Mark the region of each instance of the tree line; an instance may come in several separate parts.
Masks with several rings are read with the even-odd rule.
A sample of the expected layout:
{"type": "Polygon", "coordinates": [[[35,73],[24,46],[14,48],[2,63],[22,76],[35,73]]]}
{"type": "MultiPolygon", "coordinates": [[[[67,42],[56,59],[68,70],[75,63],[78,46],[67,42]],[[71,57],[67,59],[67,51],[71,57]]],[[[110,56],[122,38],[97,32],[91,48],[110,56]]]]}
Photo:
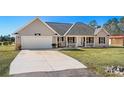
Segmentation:
{"type": "Polygon", "coordinates": [[[0,38],[0,45],[11,45],[15,40],[15,38],[10,35],[1,35],[0,38]]]}
{"type": "MultiPolygon", "coordinates": [[[[124,17],[122,17],[118,19],[116,18],[109,19],[108,21],[104,23],[102,27],[106,29],[110,34],[124,34],[124,17]]],[[[96,20],[93,20],[89,22],[89,26],[92,26],[94,28],[100,28],[101,26],[100,24],[99,26],[96,20]]]]}

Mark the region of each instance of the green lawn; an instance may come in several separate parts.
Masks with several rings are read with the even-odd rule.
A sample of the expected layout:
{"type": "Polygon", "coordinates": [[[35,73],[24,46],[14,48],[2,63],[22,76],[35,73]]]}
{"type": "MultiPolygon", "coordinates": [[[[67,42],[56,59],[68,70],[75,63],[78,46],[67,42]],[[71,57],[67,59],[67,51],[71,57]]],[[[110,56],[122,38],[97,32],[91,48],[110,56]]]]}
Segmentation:
{"type": "Polygon", "coordinates": [[[15,57],[17,55],[19,51],[16,51],[14,48],[14,46],[0,46],[0,76],[8,76],[9,68],[10,64],[15,57]]]}
{"type": "MultiPolygon", "coordinates": [[[[96,71],[94,72],[99,73],[104,76],[113,76],[104,72],[104,67],[108,66],[117,65],[124,66],[124,48],[83,48],[81,49],[63,49],[60,51],[78,60],[87,66],[91,71],[96,71]]],[[[0,46],[0,76],[8,76],[9,68],[10,64],[15,57],[19,52],[14,49],[14,46],[0,46]]]]}
{"type": "Polygon", "coordinates": [[[95,71],[95,72],[100,74],[104,76],[115,76],[107,73],[105,73],[104,68],[104,67],[109,66],[113,66],[111,65],[118,66],[116,65],[124,66],[124,48],[84,48],[80,49],[64,49],[60,51],[78,60],[82,63],[86,65],[91,71],[95,71]]]}

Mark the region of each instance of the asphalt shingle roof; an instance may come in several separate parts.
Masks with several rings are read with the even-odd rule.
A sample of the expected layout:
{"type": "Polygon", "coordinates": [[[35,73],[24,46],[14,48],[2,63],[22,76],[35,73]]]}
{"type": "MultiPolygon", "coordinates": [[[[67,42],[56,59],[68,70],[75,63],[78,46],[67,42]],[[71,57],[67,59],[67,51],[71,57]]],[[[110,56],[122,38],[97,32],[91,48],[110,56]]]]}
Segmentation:
{"type": "Polygon", "coordinates": [[[94,29],[91,27],[83,23],[79,22],[75,23],[75,24],[69,31],[66,35],[94,35],[95,29],[94,29]]]}
{"type": "Polygon", "coordinates": [[[64,35],[69,29],[72,25],[71,23],[64,23],[50,22],[46,22],[48,25],[58,33],[61,35],[64,35]]]}

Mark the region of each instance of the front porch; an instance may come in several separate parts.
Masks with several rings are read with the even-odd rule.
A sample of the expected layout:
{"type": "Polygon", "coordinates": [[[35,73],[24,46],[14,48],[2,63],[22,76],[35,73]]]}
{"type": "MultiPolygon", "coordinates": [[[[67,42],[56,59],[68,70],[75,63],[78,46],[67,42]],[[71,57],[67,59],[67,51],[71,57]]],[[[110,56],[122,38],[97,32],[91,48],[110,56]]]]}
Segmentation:
{"type": "Polygon", "coordinates": [[[66,37],[66,46],[71,47],[93,47],[94,45],[94,37],[92,37],[80,36],[81,37],[77,36],[79,37],[66,37]]]}

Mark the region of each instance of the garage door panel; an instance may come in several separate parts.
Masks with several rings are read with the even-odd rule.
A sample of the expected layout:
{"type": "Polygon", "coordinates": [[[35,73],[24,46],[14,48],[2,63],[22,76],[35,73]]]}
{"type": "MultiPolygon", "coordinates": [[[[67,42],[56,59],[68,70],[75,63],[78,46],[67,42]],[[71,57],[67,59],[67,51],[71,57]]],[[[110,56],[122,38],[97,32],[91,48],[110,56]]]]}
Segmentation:
{"type": "Polygon", "coordinates": [[[21,40],[22,49],[35,49],[48,48],[52,48],[52,36],[23,36],[22,35],[21,40]]]}

